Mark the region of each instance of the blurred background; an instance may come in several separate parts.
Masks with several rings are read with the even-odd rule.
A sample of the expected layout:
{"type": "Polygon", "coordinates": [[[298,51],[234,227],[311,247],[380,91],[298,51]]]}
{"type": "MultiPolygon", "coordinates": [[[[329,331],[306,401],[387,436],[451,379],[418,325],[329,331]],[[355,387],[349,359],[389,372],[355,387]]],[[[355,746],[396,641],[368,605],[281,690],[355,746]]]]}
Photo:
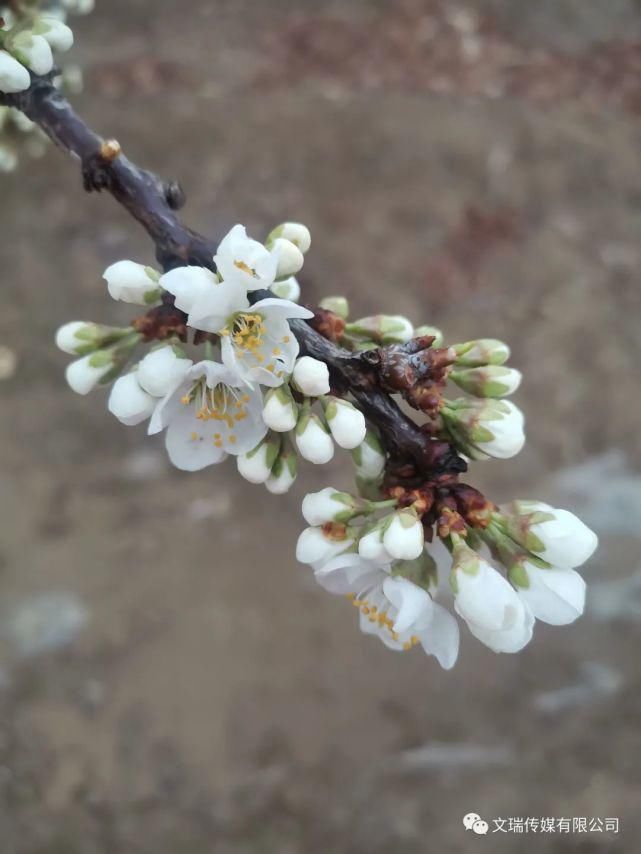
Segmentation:
{"type": "Polygon", "coordinates": [[[86,88],[74,103],[95,130],[118,139],[132,159],[183,185],[188,197],[184,218],[201,232],[218,236],[240,220],[259,238],[284,218],[304,221],[314,236],[303,279],[305,301],[340,292],[350,298],[355,316],[390,310],[443,328],[447,343],[482,336],[506,339],[526,380],[516,399],[527,415],[529,443],[517,460],[476,465],[469,479],[496,500],[536,498],[572,509],[600,533],[602,546],[585,570],[590,586],[586,617],[569,629],[538,626],[534,642],[519,656],[496,656],[464,633],[460,661],[449,674],[419,652],[398,656],[358,631],[352,607],[318,589],[293,556],[303,492],[346,482],[344,454],[320,470],[308,465],[289,495],[277,499],[239,479],[232,464],[190,475],[170,469],[161,442],[108,416],[104,391],[81,399],[64,386],[65,357],[52,346],[56,327],[71,318],[125,323],[133,312],[107,299],[101,271],[118,258],[154,262],[148,238],[110,198],[83,194],[77,164],[53,149],[1,181],[0,228],[2,381],[0,387],[0,850],[4,854],[156,854],[476,851],[637,852],[641,795],[641,444],[639,382],[641,351],[641,4],[632,0],[467,0],[102,0],[94,15],[73,21],[86,88]],[[471,810],[484,817],[620,817],[620,832],[471,836],[460,821],[471,810]]]}

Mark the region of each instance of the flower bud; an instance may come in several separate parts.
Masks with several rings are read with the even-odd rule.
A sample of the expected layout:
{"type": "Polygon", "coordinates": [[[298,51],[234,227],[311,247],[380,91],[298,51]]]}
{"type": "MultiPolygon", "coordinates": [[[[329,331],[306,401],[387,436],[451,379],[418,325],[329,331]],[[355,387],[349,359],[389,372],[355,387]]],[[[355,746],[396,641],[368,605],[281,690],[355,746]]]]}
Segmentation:
{"type": "Polygon", "coordinates": [[[445,426],[454,443],[461,451],[472,459],[481,460],[490,457],[501,459],[511,458],[520,452],[525,442],[523,427],[524,418],[522,412],[511,402],[502,400],[472,401],[458,399],[454,401],[446,401],[441,413],[445,426]]]}
{"type": "Polygon", "coordinates": [[[582,615],[585,606],[586,584],[582,577],[573,569],[540,567],[526,559],[510,568],[509,577],[520,597],[528,607],[536,619],[551,625],[568,625],[582,615]]]}
{"type": "Polygon", "coordinates": [[[329,376],[329,371],[327,365],[323,362],[308,356],[303,356],[296,361],[293,373],[293,379],[296,386],[300,392],[307,396],[315,397],[329,393],[330,389],[329,376]]]}
{"type": "Polygon", "coordinates": [[[240,474],[248,481],[255,484],[265,483],[269,478],[280,449],[280,437],[273,437],[269,435],[250,452],[237,456],[237,467],[240,474]]]}
{"type": "Polygon", "coordinates": [[[270,476],[265,482],[265,486],[270,493],[274,494],[284,494],[290,489],[296,479],[297,473],[297,464],[295,452],[291,449],[280,454],[273,467],[270,476]]]}
{"type": "Polygon", "coordinates": [[[455,610],[465,621],[472,634],[496,652],[514,653],[523,648],[532,637],[534,618],[517,593],[503,576],[478,554],[470,549],[459,537],[455,542],[453,551],[452,586],[455,592],[455,610]]]}
{"type": "Polygon", "coordinates": [[[353,531],[342,524],[333,524],[320,527],[307,527],[299,536],[296,548],[296,558],[301,563],[317,565],[322,564],[334,557],[350,549],[354,543],[353,531]]]}
{"type": "Polygon", "coordinates": [[[368,430],[362,443],[352,451],[351,455],[356,467],[357,476],[365,480],[377,480],[383,473],[385,468],[386,456],[378,436],[373,431],[368,430]]]}
{"type": "Polygon", "coordinates": [[[117,379],[112,387],[108,401],[108,410],[122,423],[128,426],[133,426],[138,424],[150,417],[158,401],[140,387],[135,371],[117,379]]]}
{"type": "Polygon", "coordinates": [[[358,552],[361,557],[372,562],[379,564],[391,563],[392,559],[384,545],[383,540],[383,525],[377,523],[377,526],[361,537],[358,542],[358,552]]]}
{"type": "Polygon", "coordinates": [[[479,339],[452,346],[456,354],[456,365],[464,367],[478,367],[488,365],[501,365],[508,359],[510,352],[508,345],[496,339],[479,339]]]}
{"type": "Polygon", "coordinates": [[[74,37],[72,29],[58,18],[47,15],[42,15],[38,20],[38,28],[42,35],[49,44],[52,49],[61,52],[66,52],[71,48],[74,42],[74,37]]]}
{"type": "Polygon", "coordinates": [[[264,397],[263,420],[269,428],[277,432],[285,432],[295,429],[298,418],[298,407],[292,395],[288,384],[284,383],[280,386],[269,390],[264,397]]]}
{"type": "Polygon", "coordinates": [[[85,355],[116,341],[131,333],[131,329],[108,326],[91,322],[73,321],[65,324],[57,330],[55,341],[58,348],[64,352],[73,355],[85,355]]]}
{"type": "Polygon", "coordinates": [[[414,335],[414,329],[411,323],[407,318],[397,315],[377,315],[363,318],[346,325],[345,330],[348,334],[363,338],[374,342],[380,345],[407,343],[414,335]]]}
{"type": "Polygon", "coordinates": [[[159,279],[158,274],[153,268],[127,260],[123,260],[110,265],[105,271],[103,276],[107,282],[109,294],[113,299],[122,301],[129,304],[148,305],[156,301],[160,295],[159,279]]]}
{"type": "Polygon", "coordinates": [[[35,35],[25,30],[13,39],[11,47],[12,51],[21,62],[39,76],[48,74],[52,69],[54,62],[51,48],[47,40],[43,36],[35,35]]]}
{"type": "Polygon", "coordinates": [[[31,80],[28,70],[5,50],[0,50],[0,91],[8,94],[20,92],[29,88],[31,80]]]}
{"type": "Polygon", "coordinates": [[[347,320],[349,313],[349,304],[347,299],[342,296],[331,296],[323,298],[320,302],[320,306],[321,308],[332,312],[344,320],[347,320]]]}
{"type": "Polygon", "coordinates": [[[280,278],[293,276],[302,269],[304,262],[304,256],[298,247],[288,239],[278,238],[273,242],[272,251],[276,254],[278,259],[277,272],[277,277],[280,278]]]}
{"type": "Polygon", "coordinates": [[[78,394],[85,395],[92,391],[99,382],[112,370],[114,366],[111,354],[106,351],[101,350],[72,362],[67,367],[65,374],[68,385],[78,394]]]}
{"type": "Polygon", "coordinates": [[[365,419],[361,411],[349,402],[337,397],[330,397],[326,399],[325,416],[332,435],[336,443],[341,447],[347,449],[355,449],[364,441],[367,431],[365,419]]]}
{"type": "Polygon", "coordinates": [[[274,282],[271,286],[270,289],[277,297],[294,302],[298,302],[300,298],[301,292],[300,284],[294,275],[290,277],[281,281],[274,282]]]}
{"type": "Polygon", "coordinates": [[[307,413],[300,418],[296,427],[295,441],[300,454],[305,459],[315,464],[325,464],[333,458],[334,452],[334,445],[329,432],[315,413],[307,413]]]}
{"type": "Polygon", "coordinates": [[[303,224],[291,222],[286,222],[276,227],[269,235],[267,239],[266,244],[270,249],[275,241],[281,238],[291,242],[304,254],[309,250],[311,243],[311,237],[309,229],[303,224]]]}
{"type": "Polygon", "coordinates": [[[450,379],[466,392],[480,398],[502,398],[510,395],[518,389],[522,379],[522,374],[516,369],[494,365],[488,365],[479,367],[454,370],[448,375],[450,379]]]}
{"type": "Polygon", "coordinates": [[[192,363],[190,359],[179,357],[171,345],[165,345],[148,353],[139,363],[137,376],[140,386],[148,393],[156,397],[163,397],[176,387],[184,378],[192,363]]]}
{"type": "Polygon", "coordinates": [[[528,503],[522,502],[515,502],[506,509],[502,521],[508,534],[530,552],[553,566],[574,568],[582,564],[592,556],[598,544],[597,535],[572,513],[563,509],[555,509],[543,504],[542,508],[526,510],[528,503]]]}
{"type": "Polygon", "coordinates": [[[332,487],[328,487],[318,492],[307,494],[302,503],[302,513],[308,524],[317,526],[332,522],[339,522],[346,523],[354,517],[363,513],[368,503],[346,493],[340,492],[332,487]]]}
{"type": "Polygon", "coordinates": [[[383,544],[386,550],[392,558],[400,560],[411,560],[417,558],[423,550],[424,542],[424,532],[422,523],[414,511],[409,508],[395,512],[387,521],[383,537],[383,544]]]}
{"type": "Polygon", "coordinates": [[[432,347],[437,348],[443,347],[444,337],[442,331],[436,327],[428,325],[421,325],[414,330],[414,337],[433,336],[435,340],[432,344],[432,347]]]}

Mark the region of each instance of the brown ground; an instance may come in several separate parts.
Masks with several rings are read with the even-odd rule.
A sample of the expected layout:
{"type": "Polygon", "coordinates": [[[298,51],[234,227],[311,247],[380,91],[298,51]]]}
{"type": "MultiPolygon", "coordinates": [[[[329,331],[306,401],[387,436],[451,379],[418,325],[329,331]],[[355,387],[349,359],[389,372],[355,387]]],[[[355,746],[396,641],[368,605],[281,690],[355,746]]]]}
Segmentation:
{"type": "Polygon", "coordinates": [[[289,216],[309,223],[315,242],[308,260],[307,298],[345,292],[357,313],[392,309],[443,327],[450,342],[480,335],[505,337],[527,379],[517,399],[528,415],[530,443],[517,461],[482,465],[474,476],[495,498],[538,497],[575,507],[599,530],[604,545],[586,572],[593,583],[589,614],[571,630],[541,629],[520,657],[494,656],[465,635],[460,663],[447,675],[419,654],[396,656],[358,632],[351,608],[317,590],[293,556],[302,492],[341,480],[342,457],[325,470],[308,470],[291,495],[277,500],[237,479],[232,466],[188,476],[169,469],[160,445],[108,418],[102,393],[81,400],[63,385],[64,358],[51,347],[54,329],[68,318],[124,321],[130,313],[107,301],[99,274],[121,256],[153,260],[146,238],[109,199],[82,195],[76,166],[55,152],[2,182],[0,263],[3,291],[0,340],[18,354],[18,372],[2,384],[1,455],[0,853],[5,854],[158,854],[345,852],[637,852],[639,835],[640,771],[641,503],[639,407],[641,214],[641,7],[635,0],[479,0],[475,3],[295,0],[106,0],[76,28],[88,85],[77,106],[96,128],[119,139],[133,158],[183,183],[189,197],[187,219],[205,232],[218,233],[240,220],[258,233],[289,216]],[[486,817],[621,817],[621,833],[466,836],[460,817],[472,810],[486,817]]]}

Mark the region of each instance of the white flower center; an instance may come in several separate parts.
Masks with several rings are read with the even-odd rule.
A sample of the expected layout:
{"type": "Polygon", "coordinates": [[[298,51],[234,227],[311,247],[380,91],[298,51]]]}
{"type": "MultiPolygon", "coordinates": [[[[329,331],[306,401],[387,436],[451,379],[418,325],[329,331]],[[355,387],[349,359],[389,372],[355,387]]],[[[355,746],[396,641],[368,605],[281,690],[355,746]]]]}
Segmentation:
{"type": "MultiPolygon", "coordinates": [[[[194,404],[196,408],[196,418],[202,422],[217,421],[226,429],[227,434],[226,438],[232,444],[236,444],[237,436],[232,431],[234,427],[248,417],[247,405],[251,397],[221,382],[211,389],[202,378],[195,383],[191,390],[181,398],[181,403],[186,406],[194,404]]],[[[215,446],[219,448],[223,446],[223,437],[221,433],[215,433],[213,437],[215,446]]],[[[193,433],[191,438],[195,440],[201,438],[198,433],[193,433]]]]}

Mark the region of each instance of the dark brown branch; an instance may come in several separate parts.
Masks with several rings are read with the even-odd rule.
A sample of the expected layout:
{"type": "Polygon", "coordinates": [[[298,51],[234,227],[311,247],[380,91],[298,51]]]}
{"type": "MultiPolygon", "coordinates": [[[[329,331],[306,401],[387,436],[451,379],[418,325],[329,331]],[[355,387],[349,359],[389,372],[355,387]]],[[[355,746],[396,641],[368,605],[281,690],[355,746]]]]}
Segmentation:
{"type": "MultiPolygon", "coordinates": [[[[88,191],[107,191],[143,226],[154,243],[158,260],[164,269],[189,264],[215,269],[213,259],[217,245],[181,223],[174,210],[185,201],[177,184],[165,184],[151,173],[138,167],[123,154],[115,141],[107,142],[90,129],[47,78],[34,78],[31,87],[24,92],[12,95],[0,94],[0,103],[19,109],[40,127],[55,144],[80,160],[84,187],[88,191]]],[[[293,321],[291,325],[303,353],[324,361],[329,367],[333,384],[343,391],[349,391],[358,402],[367,418],[377,427],[390,454],[397,461],[411,463],[419,475],[428,480],[442,474],[465,471],[466,465],[449,444],[435,440],[402,412],[392,398],[378,386],[375,369],[360,356],[338,347],[305,322],[293,321]]],[[[267,295],[255,291],[255,298],[267,295]]]]}

